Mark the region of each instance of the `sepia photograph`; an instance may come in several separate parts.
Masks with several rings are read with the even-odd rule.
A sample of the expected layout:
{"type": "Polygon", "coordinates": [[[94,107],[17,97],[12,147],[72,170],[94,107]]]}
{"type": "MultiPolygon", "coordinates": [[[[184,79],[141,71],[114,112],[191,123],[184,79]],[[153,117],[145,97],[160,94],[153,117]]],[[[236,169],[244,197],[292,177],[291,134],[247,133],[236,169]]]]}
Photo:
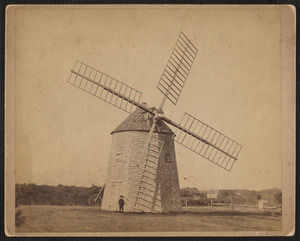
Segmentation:
{"type": "Polygon", "coordinates": [[[6,11],[6,94],[5,227],[7,236],[289,236],[294,234],[295,218],[295,8],[289,5],[231,6],[151,5],[63,5],[10,5],[6,11]]]}

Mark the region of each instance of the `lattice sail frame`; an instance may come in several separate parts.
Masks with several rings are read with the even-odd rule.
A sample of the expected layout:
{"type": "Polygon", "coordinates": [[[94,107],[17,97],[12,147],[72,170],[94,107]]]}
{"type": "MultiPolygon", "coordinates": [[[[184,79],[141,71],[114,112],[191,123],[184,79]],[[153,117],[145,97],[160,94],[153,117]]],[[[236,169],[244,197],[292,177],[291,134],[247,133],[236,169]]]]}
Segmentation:
{"type": "Polygon", "coordinates": [[[158,84],[157,87],[166,97],[168,99],[169,99],[175,106],[177,102],[185,83],[191,69],[193,63],[198,51],[197,49],[186,36],[182,31],[177,40],[169,59],[158,84]]]}
{"type": "Polygon", "coordinates": [[[78,88],[123,110],[131,114],[135,109],[133,106],[139,106],[142,93],[131,87],[97,70],[90,66],[77,60],[71,72],[68,82],[78,88]]]}
{"type": "Polygon", "coordinates": [[[194,152],[204,157],[210,161],[228,171],[231,171],[231,169],[237,159],[242,147],[239,143],[226,136],[220,132],[209,126],[201,121],[186,113],[185,113],[179,125],[176,130],[174,140],[178,143],[184,146],[194,152]]]}

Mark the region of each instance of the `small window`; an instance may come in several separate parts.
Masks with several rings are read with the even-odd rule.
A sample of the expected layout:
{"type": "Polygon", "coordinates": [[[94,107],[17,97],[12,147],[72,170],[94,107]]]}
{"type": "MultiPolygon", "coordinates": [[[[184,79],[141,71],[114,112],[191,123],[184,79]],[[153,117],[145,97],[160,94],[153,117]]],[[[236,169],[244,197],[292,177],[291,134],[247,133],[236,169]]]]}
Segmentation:
{"type": "Polygon", "coordinates": [[[116,153],[116,161],[118,162],[122,162],[122,153],[118,153],[117,155],[116,153]]]}
{"type": "Polygon", "coordinates": [[[165,162],[170,163],[171,163],[171,159],[170,154],[166,154],[166,157],[165,162]]]}

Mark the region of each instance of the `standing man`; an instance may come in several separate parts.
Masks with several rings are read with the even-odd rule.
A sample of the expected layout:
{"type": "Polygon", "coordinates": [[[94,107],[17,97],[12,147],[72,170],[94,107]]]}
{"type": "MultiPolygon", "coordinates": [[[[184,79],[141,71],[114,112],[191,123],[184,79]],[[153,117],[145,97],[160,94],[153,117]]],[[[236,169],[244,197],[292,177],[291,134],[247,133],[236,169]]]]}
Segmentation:
{"type": "Polygon", "coordinates": [[[119,212],[123,213],[124,211],[124,207],[125,203],[124,198],[121,194],[119,201],[119,212]]]}

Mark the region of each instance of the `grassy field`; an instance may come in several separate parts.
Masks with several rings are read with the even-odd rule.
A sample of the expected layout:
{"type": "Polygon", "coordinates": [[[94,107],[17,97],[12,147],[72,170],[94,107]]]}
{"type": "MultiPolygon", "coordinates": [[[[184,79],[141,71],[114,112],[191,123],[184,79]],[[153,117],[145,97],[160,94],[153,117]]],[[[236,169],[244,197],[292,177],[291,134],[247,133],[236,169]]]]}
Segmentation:
{"type": "Polygon", "coordinates": [[[197,232],[204,231],[266,231],[281,230],[281,215],[270,215],[270,213],[258,213],[254,210],[249,210],[237,209],[233,211],[222,207],[215,207],[212,209],[209,207],[184,207],[182,213],[159,214],[154,214],[146,213],[142,214],[132,213],[126,213],[122,214],[114,212],[103,211],[98,207],[66,206],[35,206],[19,206],[15,210],[21,210],[26,222],[20,227],[16,227],[16,233],[45,232],[142,232],[193,231],[197,232]]]}

